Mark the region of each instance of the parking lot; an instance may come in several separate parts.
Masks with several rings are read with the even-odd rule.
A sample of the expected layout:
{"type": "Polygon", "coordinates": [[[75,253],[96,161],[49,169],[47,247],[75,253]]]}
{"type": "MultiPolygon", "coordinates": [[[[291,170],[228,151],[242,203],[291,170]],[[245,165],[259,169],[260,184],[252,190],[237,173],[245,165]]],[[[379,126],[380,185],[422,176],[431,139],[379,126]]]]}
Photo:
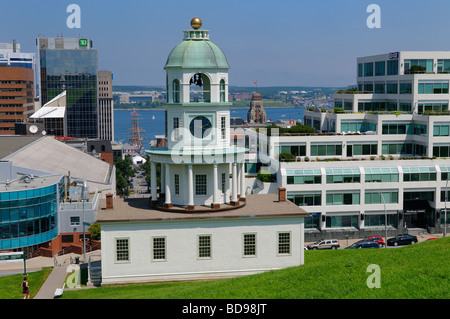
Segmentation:
{"type": "MultiPolygon", "coordinates": [[[[418,240],[418,244],[419,243],[429,240],[431,238],[441,238],[444,236],[441,234],[422,234],[424,233],[417,234],[411,233],[411,235],[416,236],[418,240]]],[[[365,238],[362,238],[358,239],[338,239],[340,246],[338,249],[344,249],[349,246],[356,242],[363,240],[365,238]]],[[[309,245],[315,243],[312,241],[307,241],[309,242],[305,242],[305,247],[309,245]]],[[[390,249],[393,248],[397,248],[402,247],[404,246],[396,246],[398,247],[392,246],[388,246],[386,247],[390,249]]],[[[383,241],[385,241],[385,237],[382,235],[379,236],[382,237],[383,241]]],[[[392,236],[388,236],[388,239],[394,237],[392,236]]]]}

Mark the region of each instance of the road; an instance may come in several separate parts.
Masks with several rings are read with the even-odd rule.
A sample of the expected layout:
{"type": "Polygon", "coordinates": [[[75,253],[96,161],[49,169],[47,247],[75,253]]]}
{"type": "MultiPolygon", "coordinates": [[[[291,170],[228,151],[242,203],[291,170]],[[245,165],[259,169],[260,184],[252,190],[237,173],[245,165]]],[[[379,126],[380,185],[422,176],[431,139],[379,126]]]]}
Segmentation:
{"type": "MultiPolygon", "coordinates": [[[[430,238],[441,238],[444,236],[441,234],[422,234],[418,235],[414,235],[418,238],[418,243],[420,243],[429,239],[430,238]]],[[[344,249],[349,246],[358,241],[362,240],[364,238],[359,238],[361,239],[343,239],[339,240],[340,244],[340,248],[338,249],[344,249]]],[[[398,247],[392,246],[388,246],[386,247],[390,249],[392,248],[396,248],[405,247],[403,246],[396,246],[398,247]]],[[[309,244],[314,243],[315,242],[305,242],[305,247],[309,244]]],[[[393,237],[395,236],[389,236],[388,239],[393,237]]],[[[384,236],[381,236],[383,239],[384,241],[384,236]]]]}

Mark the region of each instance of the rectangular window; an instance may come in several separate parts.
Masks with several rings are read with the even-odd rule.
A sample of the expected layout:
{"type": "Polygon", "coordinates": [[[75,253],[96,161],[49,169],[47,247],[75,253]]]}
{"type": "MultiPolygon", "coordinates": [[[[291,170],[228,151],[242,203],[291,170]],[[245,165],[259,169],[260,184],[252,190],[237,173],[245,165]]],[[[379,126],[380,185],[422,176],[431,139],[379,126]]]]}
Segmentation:
{"type": "Polygon", "coordinates": [[[359,227],[358,222],[358,215],[352,215],[348,216],[326,216],[326,227],[329,228],[334,228],[353,227],[357,228],[359,227]]]}
{"type": "Polygon", "coordinates": [[[226,138],[226,117],[221,117],[221,134],[222,140],[225,140],[226,138]]]}
{"type": "Polygon", "coordinates": [[[174,176],[174,180],[175,194],[178,195],[179,195],[180,191],[180,181],[179,174],[175,174],[174,176]]]}
{"type": "Polygon", "coordinates": [[[435,167],[429,166],[431,167],[404,167],[403,170],[403,181],[406,182],[427,181],[436,181],[437,177],[437,173],[435,167]]]}
{"type": "Polygon", "coordinates": [[[70,217],[70,226],[79,226],[80,224],[80,217],[78,216],[74,216],[76,217],[70,217]]]}
{"type": "Polygon", "coordinates": [[[311,156],[341,156],[342,154],[342,146],[341,144],[333,145],[317,145],[311,144],[310,150],[311,156]]]}
{"type": "Polygon", "coordinates": [[[166,237],[154,237],[152,238],[153,244],[152,242],[153,250],[153,260],[165,260],[166,258],[166,237]]]}
{"type": "Polygon", "coordinates": [[[326,205],[358,205],[360,202],[360,193],[358,192],[351,192],[347,193],[327,193],[326,196],[326,205]]]}
{"type": "Polygon", "coordinates": [[[435,82],[436,81],[431,82],[425,81],[419,81],[418,86],[418,93],[421,94],[448,94],[449,90],[449,82],[447,81],[435,82]]]}
{"type": "Polygon", "coordinates": [[[247,257],[252,256],[252,257],[256,256],[256,235],[255,233],[251,233],[249,234],[243,234],[243,256],[247,257]]]}
{"type": "Polygon", "coordinates": [[[326,176],[327,174],[326,181],[328,183],[360,183],[360,173],[358,169],[356,168],[337,168],[333,169],[326,169],[326,176]]]}
{"type": "Polygon", "coordinates": [[[72,235],[61,235],[62,244],[63,243],[73,243],[74,241],[74,236],[72,235]]]}
{"type": "MultiPolygon", "coordinates": [[[[364,226],[367,227],[371,227],[384,226],[386,217],[384,214],[366,214],[365,217],[364,222],[364,226]]],[[[398,226],[398,219],[397,214],[391,214],[387,215],[387,222],[388,226],[391,226],[396,227],[397,224],[398,226]]]]}
{"type": "Polygon", "coordinates": [[[387,83],[386,86],[386,93],[391,94],[397,94],[398,92],[398,88],[397,83],[387,83]]]}
{"type": "Polygon", "coordinates": [[[278,255],[290,255],[291,253],[291,233],[289,232],[279,232],[278,235],[278,255]]]}
{"type": "Polygon", "coordinates": [[[363,75],[363,65],[364,64],[360,63],[358,65],[358,77],[362,77],[363,75]]]}
{"type": "Polygon", "coordinates": [[[412,92],[412,83],[408,83],[410,82],[406,83],[400,83],[400,94],[411,94],[412,92]]]}
{"type": "Polygon", "coordinates": [[[116,239],[116,262],[124,261],[128,261],[130,260],[129,247],[129,239],[127,238],[122,238],[120,239],[116,239]]]}
{"type": "Polygon", "coordinates": [[[299,169],[295,169],[297,170],[288,170],[286,171],[287,177],[287,184],[320,184],[321,182],[321,173],[319,169],[303,169],[305,170],[299,169]]]}
{"type": "Polygon", "coordinates": [[[178,117],[174,117],[173,120],[173,140],[175,141],[179,140],[179,119],[178,117]]]}
{"type": "Polygon", "coordinates": [[[385,61],[378,61],[380,62],[375,62],[375,76],[384,76],[385,74],[385,61]]]}
{"type": "Polygon", "coordinates": [[[365,180],[367,183],[382,182],[398,182],[399,180],[399,176],[398,169],[393,167],[391,168],[388,167],[384,168],[364,168],[365,172],[365,180]]]}
{"type": "Polygon", "coordinates": [[[388,61],[387,62],[387,75],[398,75],[398,60],[390,60],[388,61]]]}
{"type": "Polygon", "coordinates": [[[373,76],[373,71],[374,73],[373,69],[374,65],[373,62],[369,62],[371,63],[364,63],[364,76],[366,77],[373,76]]]}
{"type": "Polygon", "coordinates": [[[393,192],[388,191],[378,192],[366,191],[365,196],[365,204],[383,204],[385,202],[386,204],[393,203],[398,203],[398,191],[391,191],[393,192]],[[383,198],[380,198],[382,194],[383,198]],[[384,198],[384,202],[383,201],[384,198]]]}
{"type": "Polygon", "coordinates": [[[211,249],[211,235],[199,235],[198,238],[198,258],[212,258],[211,249]]]}
{"type": "Polygon", "coordinates": [[[434,125],[433,130],[433,136],[449,136],[449,125],[434,125]]]}
{"type": "Polygon", "coordinates": [[[385,92],[385,84],[381,83],[375,83],[375,93],[380,94],[384,94],[385,92]]]}
{"type": "Polygon", "coordinates": [[[203,175],[196,175],[195,178],[195,189],[196,195],[207,195],[207,175],[203,175]]]}
{"type": "Polygon", "coordinates": [[[288,192],[287,199],[299,206],[321,206],[321,193],[319,192],[315,193],[311,193],[293,194],[288,192]]]}

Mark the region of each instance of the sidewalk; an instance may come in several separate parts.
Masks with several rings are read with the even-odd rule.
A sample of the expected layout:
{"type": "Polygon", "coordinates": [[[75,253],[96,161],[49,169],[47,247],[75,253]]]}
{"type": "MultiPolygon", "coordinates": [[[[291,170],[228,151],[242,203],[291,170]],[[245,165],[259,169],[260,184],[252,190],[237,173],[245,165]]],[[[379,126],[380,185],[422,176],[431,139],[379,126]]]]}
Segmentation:
{"type": "Polygon", "coordinates": [[[54,299],[55,290],[58,288],[62,288],[67,275],[67,266],[60,266],[53,269],[53,270],[37,294],[33,299],[54,299]]]}
{"type": "MultiPolygon", "coordinates": [[[[26,260],[26,269],[29,276],[32,276],[32,271],[40,270],[47,267],[54,267],[51,273],[34,298],[35,299],[54,299],[54,295],[57,288],[62,288],[65,280],[68,274],[67,272],[67,268],[70,264],[71,260],[74,261],[76,257],[83,258],[82,255],[72,253],[66,255],[58,256],[54,258],[46,257],[37,257],[26,260]],[[55,258],[57,266],[55,268],[55,258]]],[[[10,262],[1,264],[0,265],[0,273],[6,273],[10,274],[14,273],[21,274],[23,273],[23,262],[10,262]]],[[[97,255],[101,254],[101,250],[97,250],[92,252],[86,253],[86,263],[90,255],[97,255]]]]}

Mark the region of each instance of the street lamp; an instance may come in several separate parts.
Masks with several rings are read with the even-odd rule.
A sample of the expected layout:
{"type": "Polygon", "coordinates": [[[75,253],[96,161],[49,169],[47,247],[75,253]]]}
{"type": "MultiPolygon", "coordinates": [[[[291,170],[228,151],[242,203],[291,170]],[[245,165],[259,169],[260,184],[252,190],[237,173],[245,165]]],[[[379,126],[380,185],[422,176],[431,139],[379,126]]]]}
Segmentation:
{"type": "Polygon", "coordinates": [[[387,248],[387,215],[386,204],[383,196],[381,192],[376,192],[379,194],[380,194],[382,200],[384,205],[385,215],[385,243],[384,247],[387,248]]]}
{"type": "Polygon", "coordinates": [[[447,178],[445,190],[445,199],[444,206],[445,204],[444,221],[444,235],[442,236],[446,237],[447,235],[447,210],[448,192],[448,184],[450,172],[447,173],[447,178]]]}

